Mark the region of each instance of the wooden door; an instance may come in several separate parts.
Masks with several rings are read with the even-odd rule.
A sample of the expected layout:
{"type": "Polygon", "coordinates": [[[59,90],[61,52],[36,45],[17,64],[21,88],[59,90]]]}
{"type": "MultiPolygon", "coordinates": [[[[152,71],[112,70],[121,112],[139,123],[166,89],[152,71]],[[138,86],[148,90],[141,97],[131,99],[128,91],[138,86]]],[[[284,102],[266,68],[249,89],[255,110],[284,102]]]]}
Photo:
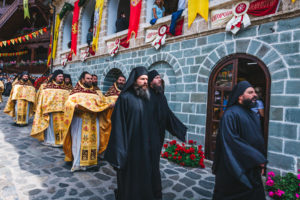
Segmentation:
{"type": "Polygon", "coordinates": [[[269,99],[270,89],[270,76],[268,70],[262,62],[255,58],[247,55],[241,54],[237,54],[232,56],[231,56],[224,59],[215,67],[210,77],[208,91],[207,115],[206,126],[205,151],[205,155],[207,159],[213,160],[216,147],[216,137],[218,133],[219,129],[219,124],[222,116],[226,108],[229,96],[234,86],[240,81],[245,80],[249,81],[253,85],[257,85],[261,86],[264,90],[265,95],[263,100],[265,104],[265,116],[263,120],[264,139],[267,145],[268,127],[269,99]],[[261,75],[259,79],[255,78],[259,75],[257,74],[261,75]]]}

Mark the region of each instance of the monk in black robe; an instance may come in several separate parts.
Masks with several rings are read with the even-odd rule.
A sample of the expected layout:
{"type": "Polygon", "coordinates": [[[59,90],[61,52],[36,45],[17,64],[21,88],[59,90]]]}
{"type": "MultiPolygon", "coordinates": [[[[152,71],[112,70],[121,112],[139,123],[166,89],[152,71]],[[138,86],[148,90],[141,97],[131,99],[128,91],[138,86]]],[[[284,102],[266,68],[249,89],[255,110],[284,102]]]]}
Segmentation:
{"type": "Polygon", "coordinates": [[[251,110],[251,108],[255,106],[257,96],[252,86],[246,81],[242,81],[235,86],[229,98],[227,108],[221,120],[219,132],[217,138],[215,157],[213,167],[213,172],[216,176],[213,200],[265,200],[265,196],[264,189],[261,178],[266,162],[264,141],[259,120],[251,110]]]}
{"type": "Polygon", "coordinates": [[[143,67],[137,67],[132,70],[128,80],[117,101],[111,118],[112,128],[109,143],[104,157],[117,171],[117,180],[118,188],[116,196],[118,200],[153,200],[152,173],[150,140],[152,131],[151,125],[153,118],[153,109],[150,103],[150,95],[148,89],[148,71],[143,67]]]}
{"type": "Polygon", "coordinates": [[[162,80],[160,74],[155,70],[153,70],[148,73],[148,82],[150,94],[151,104],[154,105],[154,112],[155,116],[152,121],[156,124],[152,126],[153,130],[151,137],[151,148],[153,153],[152,156],[153,175],[152,176],[154,194],[155,198],[160,199],[162,198],[162,193],[161,178],[159,166],[160,159],[160,155],[164,140],[166,130],[174,136],[184,142],[185,140],[185,136],[187,131],[187,127],[178,119],[170,109],[168,105],[167,100],[164,94],[164,88],[162,84],[162,80]]]}

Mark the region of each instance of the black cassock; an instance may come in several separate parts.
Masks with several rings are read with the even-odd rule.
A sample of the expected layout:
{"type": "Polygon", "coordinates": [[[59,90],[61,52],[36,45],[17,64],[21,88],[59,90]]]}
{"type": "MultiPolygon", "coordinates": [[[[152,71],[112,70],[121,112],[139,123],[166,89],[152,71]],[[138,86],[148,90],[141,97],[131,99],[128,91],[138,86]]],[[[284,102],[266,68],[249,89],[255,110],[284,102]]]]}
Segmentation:
{"type": "Polygon", "coordinates": [[[115,105],[114,111],[111,118],[112,124],[112,128],[109,142],[105,154],[105,158],[113,167],[117,168],[118,188],[118,200],[153,200],[152,179],[151,181],[152,170],[151,159],[150,136],[152,132],[151,126],[153,118],[153,108],[148,100],[144,100],[136,96],[132,88],[120,95],[115,105]]]}
{"type": "Polygon", "coordinates": [[[261,172],[260,164],[266,164],[267,162],[265,155],[263,134],[262,133],[259,119],[255,115],[252,111],[240,105],[233,105],[226,110],[220,123],[220,129],[217,138],[215,157],[213,167],[213,171],[216,175],[216,181],[214,195],[214,200],[265,200],[265,195],[260,173],[261,172]]]}
{"type": "Polygon", "coordinates": [[[159,166],[160,159],[160,155],[164,140],[166,130],[174,136],[181,140],[181,141],[185,141],[185,137],[187,128],[174,114],[170,109],[168,105],[166,97],[163,93],[156,93],[154,90],[150,89],[151,99],[151,103],[153,107],[155,116],[152,120],[153,120],[151,140],[152,164],[153,175],[152,176],[152,183],[154,194],[156,198],[160,198],[162,194],[161,193],[162,188],[161,185],[161,178],[159,166]]]}

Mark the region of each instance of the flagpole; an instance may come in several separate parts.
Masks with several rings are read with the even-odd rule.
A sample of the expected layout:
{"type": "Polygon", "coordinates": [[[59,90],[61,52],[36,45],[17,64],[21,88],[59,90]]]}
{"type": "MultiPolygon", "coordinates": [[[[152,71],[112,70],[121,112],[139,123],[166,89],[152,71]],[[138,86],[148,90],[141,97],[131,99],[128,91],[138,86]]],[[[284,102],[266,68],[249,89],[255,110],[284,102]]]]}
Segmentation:
{"type": "MultiPolygon", "coordinates": [[[[53,5],[53,0],[51,0],[51,3],[50,3],[53,9],[53,21],[52,26],[53,26],[52,30],[52,34],[51,47],[52,48],[51,51],[51,56],[50,61],[51,62],[50,69],[50,73],[54,72],[53,71],[53,42],[55,29],[54,28],[56,17],[56,8],[54,4],[53,5]]],[[[51,38],[51,35],[50,36],[51,38]]]]}

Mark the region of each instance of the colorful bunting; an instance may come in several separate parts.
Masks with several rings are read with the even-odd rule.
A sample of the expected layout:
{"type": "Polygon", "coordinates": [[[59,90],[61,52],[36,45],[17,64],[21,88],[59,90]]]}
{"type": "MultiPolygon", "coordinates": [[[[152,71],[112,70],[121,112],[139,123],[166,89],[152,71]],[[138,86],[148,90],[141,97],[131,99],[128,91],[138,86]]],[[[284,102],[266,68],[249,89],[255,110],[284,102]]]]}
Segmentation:
{"type": "Polygon", "coordinates": [[[26,50],[24,51],[17,52],[7,53],[0,53],[0,57],[5,57],[20,56],[28,53],[28,51],[26,50]]]}
{"type": "Polygon", "coordinates": [[[188,0],[188,26],[189,28],[197,16],[198,14],[202,16],[206,21],[208,20],[209,6],[209,0],[188,0]]]}

